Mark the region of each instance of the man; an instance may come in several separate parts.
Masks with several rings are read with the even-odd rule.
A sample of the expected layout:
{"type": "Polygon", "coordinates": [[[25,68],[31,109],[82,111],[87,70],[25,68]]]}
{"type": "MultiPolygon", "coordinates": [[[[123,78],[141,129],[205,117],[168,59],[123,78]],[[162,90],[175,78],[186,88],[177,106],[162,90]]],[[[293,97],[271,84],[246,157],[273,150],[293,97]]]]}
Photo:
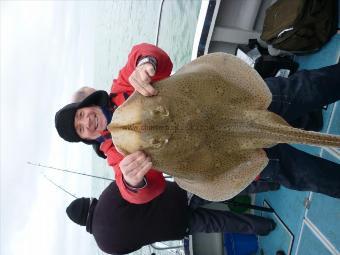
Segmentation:
{"type": "MultiPolygon", "coordinates": [[[[161,173],[152,168],[152,163],[149,157],[142,152],[138,151],[125,157],[117,151],[111,141],[109,133],[106,128],[116,107],[123,103],[130,94],[135,90],[145,96],[153,96],[158,94],[151,84],[170,75],[172,67],[171,60],[165,52],[151,44],[141,44],[134,47],[129,55],[128,62],[120,72],[118,78],[113,81],[110,95],[103,91],[96,91],[90,88],[84,88],[75,95],[75,102],[64,107],[56,113],[55,121],[58,132],[61,137],[70,142],[77,142],[81,141],[87,144],[95,144],[107,158],[108,164],[114,168],[116,181],[122,195],[127,201],[138,204],[148,202],[162,193],[165,187],[165,181],[161,173]]],[[[245,191],[256,192],[277,189],[280,184],[295,190],[306,190],[323,193],[335,197],[340,197],[340,185],[337,181],[340,177],[339,165],[335,163],[310,155],[285,144],[281,144],[265,150],[270,160],[268,165],[261,174],[258,181],[249,186],[245,191]]],[[[338,77],[340,70],[340,64],[311,71],[300,71],[288,78],[269,78],[265,80],[274,97],[269,109],[291,122],[313,110],[334,102],[340,99],[340,81],[338,77]]]]}
{"type": "Polygon", "coordinates": [[[273,220],[249,214],[237,214],[227,211],[222,211],[200,208],[188,204],[187,194],[184,190],[180,189],[176,183],[172,182],[168,182],[163,193],[148,203],[139,205],[130,203],[123,199],[118,188],[116,183],[112,182],[102,193],[98,200],[94,198],[78,198],[71,203],[66,210],[67,214],[71,220],[78,224],[86,227],[87,232],[93,235],[100,249],[105,252],[111,254],[123,254],[135,251],[146,245],[156,242],[183,239],[186,235],[201,232],[211,233],[214,232],[228,232],[250,234],[267,235],[275,228],[275,224],[273,220]]]}
{"type": "MultiPolygon", "coordinates": [[[[168,55],[162,50],[150,44],[141,44],[133,47],[128,57],[128,62],[119,73],[118,78],[113,81],[110,95],[103,91],[97,91],[90,95],[80,102],[69,104],[57,112],[55,120],[58,132],[61,137],[70,142],[77,142],[81,141],[87,144],[94,144],[99,154],[107,158],[108,164],[114,168],[115,174],[115,179],[123,197],[127,200],[133,203],[144,203],[148,202],[163,192],[165,187],[165,181],[161,173],[155,170],[151,169],[151,163],[149,158],[141,152],[134,153],[124,158],[115,148],[104,126],[109,123],[114,109],[125,101],[128,96],[135,90],[146,96],[151,96],[157,93],[153,87],[148,84],[154,82],[169,76],[172,69],[172,63],[168,55]],[[77,111],[89,107],[86,112],[77,111]],[[89,123],[84,123],[86,119],[89,123]]],[[[82,92],[86,93],[86,89],[82,92]]]]}

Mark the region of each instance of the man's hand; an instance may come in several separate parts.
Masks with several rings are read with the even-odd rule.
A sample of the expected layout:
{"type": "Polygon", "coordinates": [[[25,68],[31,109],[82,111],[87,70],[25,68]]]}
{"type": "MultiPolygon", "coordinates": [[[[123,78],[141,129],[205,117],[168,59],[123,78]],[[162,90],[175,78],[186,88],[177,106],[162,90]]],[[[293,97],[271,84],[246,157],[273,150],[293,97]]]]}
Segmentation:
{"type": "Polygon", "coordinates": [[[119,166],[123,174],[124,178],[124,179],[127,183],[128,184],[133,187],[138,187],[141,183],[146,173],[151,169],[152,165],[151,158],[141,151],[137,151],[125,157],[119,164],[119,166]]]}
{"type": "Polygon", "coordinates": [[[155,71],[153,65],[149,63],[146,63],[139,66],[137,66],[130,76],[129,79],[130,84],[135,88],[135,90],[145,96],[150,96],[157,95],[157,90],[150,84],[151,80],[151,76],[152,78],[155,74],[155,71]]]}

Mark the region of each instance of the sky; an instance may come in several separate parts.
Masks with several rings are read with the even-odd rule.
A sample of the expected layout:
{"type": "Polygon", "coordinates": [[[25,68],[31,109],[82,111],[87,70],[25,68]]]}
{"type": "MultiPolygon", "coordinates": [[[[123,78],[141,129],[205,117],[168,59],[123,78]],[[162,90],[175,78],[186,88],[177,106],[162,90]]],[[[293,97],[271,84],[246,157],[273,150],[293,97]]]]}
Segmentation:
{"type": "MultiPolygon", "coordinates": [[[[59,138],[54,127],[54,113],[68,102],[73,91],[82,86],[93,82],[92,50],[93,46],[93,38],[91,38],[91,26],[94,16],[83,17],[79,15],[75,17],[82,5],[86,5],[88,1],[81,2],[63,1],[0,1],[1,18],[0,51],[1,65],[0,110],[0,138],[1,142],[0,153],[0,191],[0,254],[103,254],[96,248],[93,238],[81,227],[70,222],[65,213],[65,208],[74,199],[57,188],[43,177],[42,169],[27,164],[28,161],[90,173],[92,151],[84,146],[65,143],[59,138]]],[[[47,170],[43,172],[51,179],[77,196],[91,196],[91,186],[88,178],[58,173],[47,170]]]]}

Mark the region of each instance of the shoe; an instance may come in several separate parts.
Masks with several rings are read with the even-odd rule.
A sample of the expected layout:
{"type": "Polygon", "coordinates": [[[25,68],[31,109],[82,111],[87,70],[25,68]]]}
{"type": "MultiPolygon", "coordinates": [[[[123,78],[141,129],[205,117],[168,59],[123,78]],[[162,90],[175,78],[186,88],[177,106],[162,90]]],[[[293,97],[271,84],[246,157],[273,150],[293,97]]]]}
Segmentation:
{"type": "Polygon", "coordinates": [[[276,223],[274,220],[270,220],[272,221],[271,224],[272,222],[272,227],[271,231],[273,231],[276,227],[277,224],[276,223]]]}
{"type": "Polygon", "coordinates": [[[262,236],[266,236],[276,228],[276,224],[274,220],[270,219],[268,219],[269,223],[268,229],[267,230],[262,232],[263,233],[258,233],[258,235],[262,236]]]}

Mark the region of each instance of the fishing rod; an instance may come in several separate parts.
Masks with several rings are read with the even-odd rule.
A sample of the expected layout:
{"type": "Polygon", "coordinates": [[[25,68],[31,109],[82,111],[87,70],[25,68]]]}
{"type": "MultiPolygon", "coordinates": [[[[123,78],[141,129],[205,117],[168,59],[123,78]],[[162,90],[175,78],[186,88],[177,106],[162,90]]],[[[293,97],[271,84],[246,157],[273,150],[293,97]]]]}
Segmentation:
{"type": "Polygon", "coordinates": [[[69,173],[90,177],[104,180],[113,181],[113,179],[103,177],[94,175],[87,174],[75,171],[68,170],[45,165],[38,163],[40,164],[33,163],[28,161],[27,164],[44,168],[59,171],[69,173]]]}
{"type": "MultiPolygon", "coordinates": [[[[43,165],[39,163],[40,164],[33,163],[28,161],[27,164],[40,167],[54,170],[64,172],[81,175],[94,178],[106,180],[113,181],[113,179],[87,174],[69,170],[54,167],[50,166],[43,165]]],[[[271,208],[268,208],[259,206],[251,205],[238,202],[233,200],[228,200],[230,201],[225,201],[221,202],[223,203],[240,207],[252,209],[262,211],[271,212],[275,211],[271,208]]],[[[58,185],[50,179],[44,174],[43,175],[44,177],[54,185],[62,190],[68,194],[76,198],[76,196],[75,196],[60,186],[58,185]]],[[[172,176],[166,175],[165,178],[172,178],[172,176]]]]}
{"type": "Polygon", "coordinates": [[[45,179],[46,179],[55,186],[65,192],[71,196],[75,198],[77,198],[75,195],[68,191],[64,188],[57,184],[49,178],[44,174],[41,173],[45,179]]]}
{"type": "Polygon", "coordinates": [[[163,8],[164,0],[161,0],[159,11],[158,21],[157,30],[155,42],[154,44],[157,46],[158,46],[159,39],[160,25],[161,27],[162,12],[163,8]]]}
{"type": "Polygon", "coordinates": [[[232,199],[230,200],[229,200],[221,202],[221,203],[238,207],[241,207],[247,209],[252,209],[260,211],[269,212],[273,213],[274,211],[274,209],[260,206],[258,206],[250,204],[243,203],[235,201],[232,199]]]}
{"type": "MultiPolygon", "coordinates": [[[[75,171],[73,171],[65,169],[58,168],[50,166],[43,165],[39,163],[38,164],[34,163],[28,161],[27,164],[31,165],[45,168],[54,170],[59,171],[75,174],[81,175],[94,178],[101,179],[105,180],[114,181],[113,179],[103,177],[94,175],[87,174],[75,171]]],[[[174,177],[171,176],[166,174],[164,174],[164,178],[166,179],[170,179],[174,177]]]]}

